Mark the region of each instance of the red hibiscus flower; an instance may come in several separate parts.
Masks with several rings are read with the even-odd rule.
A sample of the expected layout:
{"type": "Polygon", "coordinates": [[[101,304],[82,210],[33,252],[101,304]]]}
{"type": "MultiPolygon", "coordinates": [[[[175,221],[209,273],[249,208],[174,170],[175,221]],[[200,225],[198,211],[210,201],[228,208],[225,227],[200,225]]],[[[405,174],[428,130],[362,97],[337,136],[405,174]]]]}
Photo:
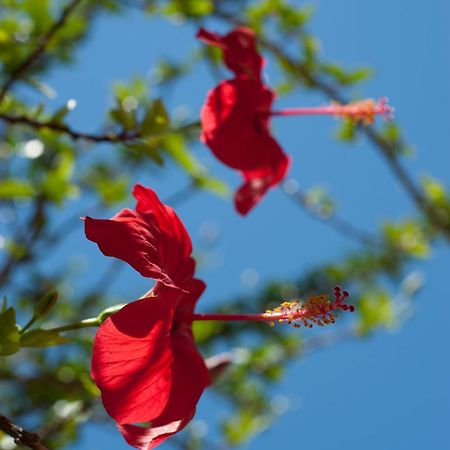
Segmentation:
{"type": "Polygon", "coordinates": [[[133,190],[133,194],[137,201],[136,210],[124,209],[111,219],[106,220],[100,219],[85,218],[85,228],[87,239],[97,243],[103,254],[121,259],[129,264],[142,275],[156,280],[167,286],[178,287],[194,276],[195,263],[191,256],[192,248],[191,240],[184,226],[172,208],[162,204],[154,192],[140,185],[136,185],[133,190]]]}
{"type": "Polygon", "coordinates": [[[223,81],[208,93],[206,101],[201,111],[202,141],[210,148],[217,158],[230,167],[239,171],[244,179],[244,183],[235,194],[236,210],[244,216],[260,201],[269,188],[276,186],[284,177],[289,167],[289,159],[270,132],[269,121],[270,116],[323,114],[351,118],[356,121],[360,121],[367,125],[373,121],[375,115],[380,114],[390,119],[393,110],[386,104],[386,99],[382,99],[377,103],[371,99],[344,105],[334,104],[322,107],[299,108],[276,111],[271,110],[275,94],[268,86],[261,81],[261,71],[266,61],[257,52],[255,34],[248,28],[240,27],[223,36],[201,29],[196,36],[204,42],[222,48],[225,65],[236,75],[233,79],[223,81]]]}
{"type": "Polygon", "coordinates": [[[85,219],[86,236],[97,243],[104,254],[124,260],[145,276],[156,278],[158,282],[148,297],[132,302],[104,322],[100,327],[95,338],[91,370],[92,377],[101,391],[103,403],[107,411],[116,421],[127,442],[141,450],[151,450],[168,437],[185,427],[194,415],[196,405],[203,391],[210,383],[208,370],[194,343],[189,315],[193,313],[195,304],[205,287],[203,281],[192,278],[196,264],[191,257],[191,241],[183,225],[172,209],[161,203],[153,191],[137,184],[133,192],[138,201],[135,212],[126,208],[110,220],[85,219]],[[136,424],[149,422],[151,427],[143,427],[136,424]]]}
{"type": "Polygon", "coordinates": [[[193,279],[183,287],[187,292],[164,286],[154,296],[134,301],[106,320],[98,330],[94,343],[91,371],[91,375],[101,392],[104,406],[109,415],[115,419],[124,437],[129,444],[141,450],[150,450],[172,435],[185,427],[193,417],[197,403],[203,391],[210,383],[210,378],[205,364],[194,343],[190,320],[178,319],[179,315],[192,313],[196,302],[206,286],[198,279],[193,279]],[[150,428],[133,424],[151,422],[150,428]]]}
{"type": "MultiPolygon", "coordinates": [[[[135,212],[126,208],[110,220],[85,219],[86,236],[97,243],[103,253],[124,260],[145,276],[157,279],[157,284],[146,297],[130,303],[102,323],[95,337],[91,369],[91,375],[100,390],[105,409],[116,422],[127,443],[140,450],[150,450],[187,425],[194,415],[198,399],[211,381],[207,366],[196,348],[192,331],[192,321],[199,320],[285,322],[295,326],[324,325],[334,323],[336,310],[353,311],[354,307],[345,303],[348,293],[336,287],[333,302],[325,295],[310,298],[305,302],[283,302],[278,308],[255,314],[194,314],[195,305],[206,286],[201,280],[193,278],[195,263],[191,257],[191,241],[183,225],[172,209],[161,203],[153,191],[137,184],[133,192],[138,201],[135,212]]],[[[215,359],[207,362],[213,378],[230,362],[226,359],[215,359]]]]}
{"type": "Polygon", "coordinates": [[[269,188],[278,184],[284,178],[289,166],[289,159],[271,134],[269,128],[269,117],[267,113],[271,108],[275,96],[272,90],[260,80],[261,70],[265,61],[259,54],[256,48],[256,37],[251,29],[239,27],[223,37],[200,28],[197,37],[206,43],[220,47],[223,51],[225,64],[237,75],[234,79],[221,82],[217,87],[210,91],[201,112],[202,133],[200,138],[212,150],[216,157],[230,167],[239,170],[245,181],[235,195],[236,210],[243,215],[247,214],[261,199],[269,188]]]}

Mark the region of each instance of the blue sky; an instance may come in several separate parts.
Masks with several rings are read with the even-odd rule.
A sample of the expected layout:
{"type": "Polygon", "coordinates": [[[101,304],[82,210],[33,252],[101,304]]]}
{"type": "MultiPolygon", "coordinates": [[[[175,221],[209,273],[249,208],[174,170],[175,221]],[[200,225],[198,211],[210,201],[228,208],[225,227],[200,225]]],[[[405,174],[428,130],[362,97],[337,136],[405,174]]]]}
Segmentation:
{"type": "MultiPolygon", "coordinates": [[[[447,426],[450,409],[449,305],[449,250],[438,245],[429,261],[410,267],[424,272],[426,283],[417,300],[415,316],[396,333],[381,332],[369,339],[341,344],[293,362],[277,391],[297,405],[270,429],[246,445],[248,450],[284,449],[409,450],[450,447],[447,426]]],[[[375,98],[386,94],[397,111],[395,115],[416,152],[405,164],[416,177],[430,172],[450,187],[449,125],[450,111],[450,62],[448,22],[450,18],[450,4],[443,0],[436,0],[432,5],[404,0],[371,2],[358,0],[324,1],[311,2],[317,10],[309,29],[320,39],[322,57],[354,67],[367,64],[375,69],[375,76],[352,93],[375,98]]],[[[211,254],[211,265],[201,270],[201,276],[209,285],[198,309],[240,293],[252,294],[269,278],[293,279],[314,264],[337,257],[344,251],[356,247],[326,227],[310,219],[279,190],[273,190],[247,218],[241,218],[234,211],[231,201],[203,194],[182,205],[178,211],[195,242],[200,243],[201,229],[217,229],[221,236],[211,254]],[[259,275],[260,283],[255,286],[242,285],[242,272],[249,269],[259,275]]],[[[274,132],[293,161],[290,177],[298,180],[303,188],[325,185],[337,200],[341,214],[356,225],[373,231],[387,218],[401,218],[413,210],[412,205],[375,151],[363,139],[353,148],[336,142],[332,138],[337,126],[333,118],[311,118],[274,119],[274,132]]],[[[78,103],[70,122],[79,129],[95,131],[111,101],[110,93],[113,81],[130,79],[134,75],[149,74],[156,59],[162,57],[181,58],[196,45],[194,27],[152,19],[133,12],[120,17],[104,16],[97,21],[90,37],[77,54],[76,61],[71,67],[54,70],[47,80],[59,92],[55,105],[74,97],[78,103]]],[[[207,91],[215,82],[205,67],[200,67],[171,93],[170,108],[186,104],[194,116],[198,113],[207,91]]],[[[117,450],[128,448],[113,427],[87,425],[80,444],[72,449],[117,450]]],[[[162,179],[145,175],[137,181],[155,187],[163,198],[183,187],[186,181],[177,169],[169,168],[162,179]]],[[[130,300],[145,291],[148,283],[126,267],[113,287],[116,294],[130,300]]],[[[72,239],[73,255],[87,259],[93,267],[106,267],[107,262],[92,243],[85,242],[81,226],[72,239]]],[[[236,187],[239,181],[236,175],[213,160],[207,150],[199,145],[195,153],[218,175],[236,187]]],[[[311,105],[325,102],[320,96],[297,91],[294,95],[281,99],[279,106],[311,105]]],[[[206,399],[201,401],[197,420],[220,419],[221,413],[206,399]]],[[[275,64],[269,60],[267,75],[269,79],[276,79],[275,64]]]]}

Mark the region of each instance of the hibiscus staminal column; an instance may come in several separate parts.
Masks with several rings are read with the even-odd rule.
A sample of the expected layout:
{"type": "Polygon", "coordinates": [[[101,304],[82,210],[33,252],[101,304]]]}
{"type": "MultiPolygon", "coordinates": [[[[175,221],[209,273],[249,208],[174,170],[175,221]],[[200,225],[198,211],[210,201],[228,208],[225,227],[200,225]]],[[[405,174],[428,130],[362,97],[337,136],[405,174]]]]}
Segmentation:
{"type": "Polygon", "coordinates": [[[340,310],[354,312],[354,305],[345,304],[345,300],[349,297],[348,291],[342,291],[338,285],[334,289],[334,299],[332,302],[328,295],[324,295],[309,297],[306,302],[297,301],[285,302],[272,310],[267,310],[263,313],[253,314],[200,314],[196,313],[182,315],[178,320],[195,321],[250,321],[265,322],[273,326],[276,322],[287,323],[297,328],[303,325],[311,329],[314,324],[322,326],[334,323],[337,320],[336,311],[340,310]]]}
{"type": "Polygon", "coordinates": [[[334,102],[330,105],[317,107],[311,107],[289,108],[260,113],[264,116],[281,116],[304,115],[330,115],[343,118],[348,118],[356,122],[360,122],[366,125],[373,123],[376,116],[382,116],[387,120],[392,120],[394,109],[388,105],[388,101],[387,97],[382,97],[377,101],[370,99],[366,99],[345,104],[334,102]]]}

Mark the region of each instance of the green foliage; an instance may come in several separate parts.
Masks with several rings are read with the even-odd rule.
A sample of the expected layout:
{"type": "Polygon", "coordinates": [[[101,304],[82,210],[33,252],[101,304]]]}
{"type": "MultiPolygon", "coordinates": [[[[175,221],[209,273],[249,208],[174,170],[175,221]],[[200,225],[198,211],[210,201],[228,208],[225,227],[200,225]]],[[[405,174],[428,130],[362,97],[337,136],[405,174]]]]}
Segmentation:
{"type": "Polygon", "coordinates": [[[337,139],[338,139],[344,142],[350,142],[354,141],[357,135],[356,130],[357,132],[357,127],[355,123],[351,120],[346,118],[342,120],[342,122],[337,131],[336,134],[337,139]]]}
{"type": "MultiPolygon", "coordinates": [[[[196,116],[178,120],[165,95],[199,63],[207,62],[213,70],[221,69],[221,51],[208,46],[179,60],[172,58],[154,63],[152,85],[142,76],[115,84],[111,94],[111,106],[92,134],[70,128],[70,103],[51,110],[45,103],[34,102],[17,87],[23,84],[51,98],[56,94],[46,83],[46,75],[56,64],[67,65],[79,54],[76,50],[95,25],[100,14],[126,11],[131,3],[114,0],[82,0],[23,74],[18,75],[0,103],[0,112],[12,118],[26,118],[13,123],[0,118],[2,133],[0,144],[0,201],[17,219],[1,233],[0,287],[14,302],[14,308],[3,305],[0,315],[0,366],[2,414],[10,414],[20,422],[32,416],[34,422],[49,425],[45,445],[56,450],[75,442],[83,422],[103,421],[105,416],[95,410],[99,393],[88,372],[93,335],[88,326],[98,325],[123,306],[124,299],[106,291],[117,270],[99,276],[98,286],[88,289],[81,277],[82,264],[65,255],[65,240],[80,223],[78,218],[87,213],[109,215],[110,208],[126,201],[132,181],[143,174],[149,177],[163,177],[168,164],[174,164],[189,181],[192,190],[199,188],[221,195],[228,195],[228,187],[197,160],[193,151],[201,127],[196,116]],[[46,317],[46,323],[75,323],[69,338],[56,331],[37,328],[35,322],[46,317]],[[64,261],[53,271],[46,270],[46,264],[56,251],[64,252],[64,261]],[[20,330],[15,317],[28,317],[32,310],[32,319],[20,330]],[[25,148],[30,142],[35,144],[34,154],[25,148]],[[49,353],[45,347],[62,345],[49,353]],[[56,305],[56,290],[61,294],[56,305]]],[[[368,336],[378,330],[400,325],[403,319],[395,290],[410,263],[428,257],[441,230],[429,217],[441,217],[442,223],[450,223],[450,197],[443,183],[426,176],[422,184],[424,198],[434,213],[384,224],[373,237],[376,245],[365,245],[306,271],[299,280],[273,280],[253,296],[223,300],[218,312],[261,311],[292,298],[325,292],[338,283],[350,290],[356,309],[352,321],[339,317],[335,329],[349,337],[368,336]]],[[[213,355],[228,348],[231,362],[210,390],[228,406],[220,427],[219,439],[231,446],[242,445],[276,421],[281,412],[272,396],[290,361],[329,344],[326,338],[334,329],[320,330],[323,342],[297,329],[294,334],[288,327],[254,324],[195,322],[194,335],[204,355],[213,355]]],[[[373,75],[368,67],[349,69],[335,62],[322,60],[319,39],[307,30],[314,8],[280,0],[245,1],[177,0],[149,0],[142,2],[149,13],[187,22],[193,28],[218,18],[228,26],[236,22],[248,24],[258,33],[261,52],[278,66],[278,93],[287,94],[298,88],[337,100],[373,75]]],[[[0,89],[36,50],[70,1],[4,0],[0,9],[0,89]]],[[[411,153],[398,124],[391,122],[373,130],[376,145],[382,145],[386,154],[395,158],[411,153]]],[[[326,224],[337,214],[332,195],[319,186],[306,193],[303,206],[326,224]]],[[[345,119],[337,132],[338,138],[351,145],[366,130],[345,119]]],[[[193,433],[180,438],[182,448],[210,448],[209,443],[193,433]]],[[[411,297],[418,288],[409,286],[411,297]]]]}
{"type": "Polygon", "coordinates": [[[409,220],[399,224],[387,223],[383,225],[383,231],[386,242],[396,248],[417,258],[425,258],[429,255],[430,249],[428,238],[422,226],[418,221],[409,220]]]}
{"type": "Polygon", "coordinates": [[[16,313],[14,308],[10,307],[8,309],[4,310],[0,313],[0,355],[8,355],[16,353],[20,348],[20,344],[19,342],[20,338],[18,326],[16,324],[16,313]]]}
{"type": "Polygon", "coordinates": [[[359,316],[358,331],[361,335],[366,335],[370,333],[375,329],[379,327],[392,328],[395,324],[395,313],[388,293],[384,291],[371,291],[361,296],[358,305],[359,316]]]}
{"type": "Polygon", "coordinates": [[[338,64],[332,63],[324,63],[321,68],[325,74],[329,75],[334,81],[343,86],[353,85],[361,82],[365,81],[371,77],[373,73],[371,69],[366,67],[354,70],[346,70],[338,64]]]}
{"type": "Polygon", "coordinates": [[[26,332],[20,336],[20,347],[30,347],[39,348],[58,345],[65,344],[71,341],[69,339],[58,334],[57,332],[48,330],[41,329],[37,329],[26,332]]]}
{"type": "Polygon", "coordinates": [[[4,179],[0,181],[0,200],[11,200],[29,198],[33,196],[33,189],[32,185],[28,182],[17,179],[4,179]]]}
{"type": "Polygon", "coordinates": [[[169,0],[162,10],[163,14],[172,15],[179,15],[183,17],[196,18],[207,15],[213,12],[214,5],[212,0],[169,0]]]}

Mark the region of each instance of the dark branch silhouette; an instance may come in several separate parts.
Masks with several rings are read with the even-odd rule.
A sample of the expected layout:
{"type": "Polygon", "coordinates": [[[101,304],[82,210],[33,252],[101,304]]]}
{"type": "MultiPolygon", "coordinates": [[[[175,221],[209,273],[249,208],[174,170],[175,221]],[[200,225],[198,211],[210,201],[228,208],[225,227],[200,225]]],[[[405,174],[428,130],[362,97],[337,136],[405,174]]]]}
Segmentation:
{"type": "Polygon", "coordinates": [[[95,134],[82,132],[74,130],[65,124],[51,121],[41,121],[22,115],[11,115],[1,112],[0,113],[0,120],[13,125],[21,125],[30,127],[38,130],[43,129],[49,129],[61,133],[63,133],[75,140],[82,139],[98,143],[104,142],[117,143],[122,143],[138,139],[140,137],[138,133],[132,133],[124,131],[119,133],[108,132],[104,134],[95,134]]]}
{"type": "Polygon", "coordinates": [[[25,446],[33,450],[49,450],[41,442],[40,436],[36,433],[30,432],[15,424],[9,419],[2,415],[0,415],[0,430],[12,437],[14,440],[15,444],[25,446]]]}

